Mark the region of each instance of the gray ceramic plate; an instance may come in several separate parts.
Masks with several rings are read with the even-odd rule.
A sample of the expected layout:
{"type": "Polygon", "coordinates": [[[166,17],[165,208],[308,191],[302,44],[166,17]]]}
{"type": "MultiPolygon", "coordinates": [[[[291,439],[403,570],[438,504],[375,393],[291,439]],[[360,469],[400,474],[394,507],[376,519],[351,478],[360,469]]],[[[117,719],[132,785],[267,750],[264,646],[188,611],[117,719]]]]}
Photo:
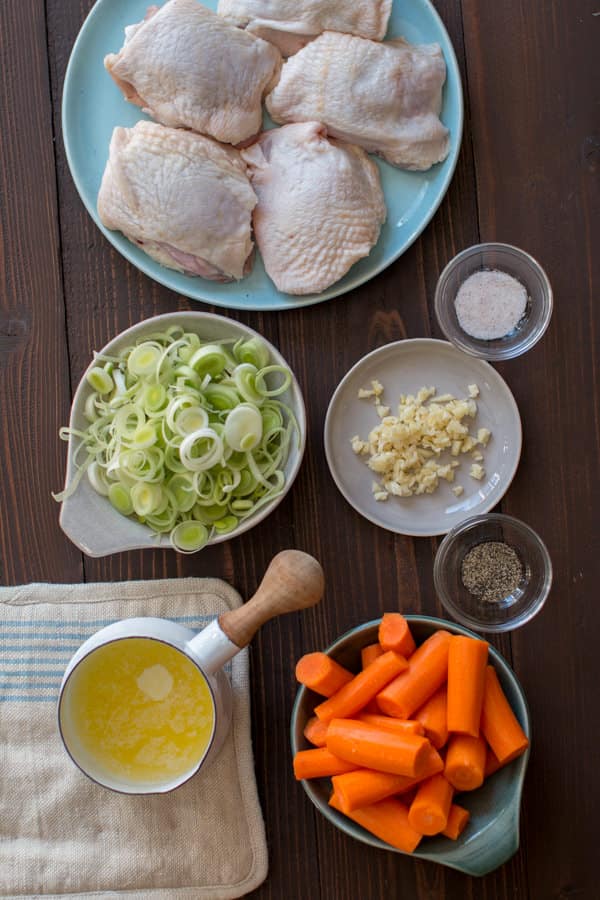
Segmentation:
{"type": "Polygon", "coordinates": [[[430,339],[411,339],[385,345],[362,358],[341,381],[330,402],[325,423],[325,449],[330,471],[341,493],[358,512],[373,523],[396,533],[417,536],[430,536],[444,534],[467,517],[487,512],[497,504],[508,488],[518,466],[522,440],[521,422],[517,405],[506,383],[488,363],[463,354],[448,342],[430,339]],[[467,397],[467,385],[475,383],[479,386],[478,414],[475,420],[469,420],[471,433],[483,426],[493,433],[484,454],[485,479],[477,481],[468,475],[472,460],[469,454],[462,455],[454,484],[463,485],[464,493],[458,498],[452,493],[451,485],[443,480],[435,493],[403,498],[390,496],[387,501],[375,501],[372,489],[374,475],[367,466],[365,460],[353,452],[350,441],[354,434],[366,439],[372,428],[380,421],[372,400],[358,399],[359,388],[369,388],[374,378],[384,385],[383,401],[394,412],[401,394],[415,394],[422,386],[436,386],[438,394],[451,393],[457,397],[467,397]]]}
{"type": "MultiPolygon", "coordinates": [[[[97,493],[84,476],[74,493],[61,504],[60,525],[69,538],[88,556],[97,557],[133,549],[169,549],[171,545],[168,535],[157,536],[147,527],[130,517],[123,516],[114,509],[106,498],[97,493]]],[[[268,347],[274,364],[287,366],[286,362],[273,345],[255,331],[231,319],[205,312],[177,312],[146,319],[121,333],[104,347],[102,352],[108,355],[116,355],[123,349],[148,335],[175,325],[196,333],[204,340],[216,340],[258,337],[268,347]]],[[[209,545],[229,540],[245,532],[268,516],[284,497],[294,481],[304,454],[306,435],[306,419],[303,398],[294,375],[289,389],[278,398],[293,411],[299,428],[299,438],[291,442],[290,451],[284,470],[286,481],[283,493],[241,522],[233,532],[211,538],[209,545]]],[[[84,373],[73,399],[69,426],[83,431],[88,425],[84,417],[85,402],[91,391],[84,373]]],[[[72,437],[69,441],[65,488],[70,484],[76,473],[74,458],[76,442],[72,437]]],[[[88,369],[95,365],[92,360],[88,369]]]]}
{"type": "MultiPolygon", "coordinates": [[[[485,875],[504,863],[515,853],[519,845],[519,819],[521,796],[530,750],[491,776],[479,790],[458,794],[457,802],[469,810],[471,815],[468,827],[455,842],[442,837],[426,838],[411,856],[445,865],[475,876],[485,875]]],[[[313,803],[330,822],[347,834],[371,846],[397,853],[401,852],[380,840],[328,805],[331,789],[330,779],[302,780],[302,786],[313,803]]],[[[352,671],[360,671],[360,649],[377,641],[378,619],[353,629],[334,642],[325,652],[352,671]]],[[[502,656],[490,645],[490,662],[495,668],[506,696],[527,736],[531,740],[530,716],[523,690],[516,677],[502,656]]],[[[293,753],[310,747],[303,735],[304,727],[316,704],[323,699],[301,686],[296,698],[291,718],[291,741],[293,753]]],[[[407,615],[416,643],[420,644],[435,631],[442,628],[454,634],[462,634],[481,639],[477,635],[461,626],[441,619],[425,616],[407,615]]]]}

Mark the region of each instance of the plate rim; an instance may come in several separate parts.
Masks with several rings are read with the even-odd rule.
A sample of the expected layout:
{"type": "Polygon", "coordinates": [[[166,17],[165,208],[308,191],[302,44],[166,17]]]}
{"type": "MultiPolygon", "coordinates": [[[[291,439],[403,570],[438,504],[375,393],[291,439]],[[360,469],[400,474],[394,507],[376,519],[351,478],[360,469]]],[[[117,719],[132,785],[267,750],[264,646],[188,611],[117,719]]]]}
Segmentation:
{"type": "MultiPolygon", "coordinates": [[[[352,267],[344,277],[319,294],[302,296],[284,294],[273,287],[276,292],[273,301],[266,305],[253,303],[251,291],[246,298],[227,295],[210,296],[210,282],[202,278],[201,293],[209,292],[207,296],[198,296],[185,286],[174,286],[169,280],[179,273],[157,263],[158,273],[151,273],[144,261],[138,262],[134,257],[132,243],[120,232],[112,232],[102,224],[97,213],[96,202],[88,201],[75,160],[76,156],[67,122],[74,92],[74,72],[81,46],[96,19],[113,0],[97,0],[81,25],[71,49],[64,77],[61,107],[61,130],[68,168],[80,200],[95,225],[116,251],[147,278],[192,301],[217,306],[224,309],[271,312],[302,308],[330,300],[350,292],[371,280],[391,265],[407,251],[427,227],[440,207],[454,176],[461,150],[464,127],[464,95],[461,74],[455,50],[443,20],[430,0],[420,0],[445,38],[446,85],[451,74],[455,82],[457,102],[457,115],[456,140],[452,140],[447,171],[428,210],[398,249],[388,259],[377,264],[372,271],[351,276],[352,267]],[[125,242],[122,247],[118,237],[125,242]]],[[[237,283],[243,286],[244,278],[237,283]]]]}
{"type": "Polygon", "coordinates": [[[518,405],[508,384],[496,369],[488,361],[463,354],[449,341],[428,337],[418,337],[389,342],[378,347],[358,359],[342,377],[335,389],[329,402],[325,418],[323,433],[325,454],[330,474],[342,496],[356,513],[378,527],[391,533],[412,537],[430,538],[444,535],[464,519],[461,519],[445,529],[437,530],[418,530],[390,527],[383,524],[371,514],[360,509],[350,497],[342,485],[337,473],[337,467],[332,464],[331,433],[331,425],[334,404],[345,385],[352,375],[369,360],[381,353],[395,347],[399,348],[403,345],[427,344],[437,346],[442,345],[452,352],[489,372],[504,385],[508,401],[513,410],[517,427],[515,460],[507,478],[506,483],[501,493],[490,502],[486,501],[482,506],[465,514],[464,518],[487,513],[501,501],[510,487],[518,469],[522,450],[523,436],[522,423],[518,405]]]}
{"type": "MultiPolygon", "coordinates": [[[[307,440],[307,423],[306,406],[303,393],[294,371],[276,346],[259,332],[243,323],[219,314],[203,310],[191,309],[164,313],[141,320],[118,333],[94,353],[109,352],[114,345],[146,327],[150,328],[161,321],[171,321],[190,317],[210,321],[217,320],[239,329],[250,337],[256,337],[265,343],[276,361],[280,360],[290,371],[292,378],[290,388],[297,401],[298,409],[295,413],[298,425],[299,437],[297,458],[291,469],[282,493],[260,509],[253,515],[242,521],[234,531],[213,537],[198,551],[237,538],[265,520],[280,504],[290,491],[300,470],[305,455],[307,440]]],[[[177,552],[170,542],[168,534],[156,534],[147,528],[148,536],[143,543],[137,540],[124,544],[118,549],[98,550],[68,530],[68,521],[73,495],[60,501],[59,526],[74,545],[91,558],[100,558],[109,555],[137,550],[171,550],[177,552]]],[[[95,364],[94,356],[81,376],[73,395],[69,417],[69,428],[73,429],[77,402],[81,406],[80,398],[86,387],[86,375],[95,364]]],[[[76,475],[73,439],[69,435],[64,481],[65,490],[76,475]]]]}

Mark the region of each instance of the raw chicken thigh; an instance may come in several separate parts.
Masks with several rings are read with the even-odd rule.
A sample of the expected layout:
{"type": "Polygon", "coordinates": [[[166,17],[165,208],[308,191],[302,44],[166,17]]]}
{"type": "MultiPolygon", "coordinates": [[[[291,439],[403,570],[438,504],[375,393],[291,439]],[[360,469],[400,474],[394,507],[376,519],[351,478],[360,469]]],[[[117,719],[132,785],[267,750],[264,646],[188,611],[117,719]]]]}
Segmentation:
{"type": "Polygon", "coordinates": [[[109,158],[103,177],[98,200],[98,210],[101,221],[108,229],[121,231],[149,255],[163,265],[189,274],[220,281],[241,279],[252,265],[251,215],[257,199],[246,175],[246,168],[237,150],[219,145],[215,141],[188,131],[171,129],[151,122],[140,121],[131,129],[116,127],[112,135],[109,158]]]}
{"type": "Polygon", "coordinates": [[[143,23],[127,27],[125,44],[120,51],[105,58],[105,66],[126,97],[158,121],[171,127],[184,127],[210,135],[220,141],[237,144],[257,134],[262,122],[261,104],[264,93],[274,85],[280,71],[281,56],[273,45],[233,26],[194,0],[170,0],[161,8],[151,6],[143,23]]]}
{"type": "Polygon", "coordinates": [[[282,70],[280,81],[267,98],[267,107],[275,122],[297,122],[318,120],[325,124],[330,135],[357,144],[366,150],[380,155],[394,166],[414,170],[425,170],[446,157],[449,151],[449,133],[439,119],[446,68],[442,52],[438,44],[414,46],[401,39],[379,43],[344,34],[325,32],[286,62],[282,70]]]}
{"type": "Polygon", "coordinates": [[[342,278],[354,263],[368,254],[377,241],[386,212],[377,166],[360,148],[327,138],[324,126],[314,122],[290,125],[263,133],[255,144],[240,153],[249,166],[251,181],[259,200],[253,216],[256,239],[267,272],[279,290],[292,294],[318,293],[342,278]]]}
{"type": "Polygon", "coordinates": [[[382,40],[385,34],[391,10],[392,0],[219,0],[218,13],[233,24],[246,29],[276,45],[286,57],[296,52],[314,38],[326,30],[351,33],[375,40],[382,40]]]}

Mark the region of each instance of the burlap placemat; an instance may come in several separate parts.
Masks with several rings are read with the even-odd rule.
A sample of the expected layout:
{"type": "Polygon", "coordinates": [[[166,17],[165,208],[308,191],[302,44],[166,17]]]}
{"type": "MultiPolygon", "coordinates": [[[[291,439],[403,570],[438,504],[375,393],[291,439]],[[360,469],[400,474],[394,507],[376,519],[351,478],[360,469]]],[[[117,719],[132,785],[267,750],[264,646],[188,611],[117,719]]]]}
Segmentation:
{"type": "Polygon", "coordinates": [[[251,742],[247,651],[241,652],[227,666],[234,692],[233,723],[226,743],[213,764],[176,791],[163,796],[122,796],[97,786],[80,773],[68,757],[58,736],[56,702],[63,671],[77,647],[96,630],[118,619],[143,615],[167,617],[198,630],[217,614],[240,605],[240,597],[229,585],[217,579],[184,579],[114,584],[56,585],[39,584],[0,589],[0,897],[102,896],[173,900],[195,898],[218,900],[240,897],[257,887],[266,878],[268,862],[264,826],[256,789],[251,742]]]}

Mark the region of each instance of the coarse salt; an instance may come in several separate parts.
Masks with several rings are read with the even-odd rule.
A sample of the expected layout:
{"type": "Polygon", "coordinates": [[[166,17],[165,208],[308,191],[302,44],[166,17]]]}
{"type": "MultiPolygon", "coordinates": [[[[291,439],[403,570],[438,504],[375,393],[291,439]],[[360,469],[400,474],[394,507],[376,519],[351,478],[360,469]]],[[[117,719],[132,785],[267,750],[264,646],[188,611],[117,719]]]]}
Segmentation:
{"type": "Polygon", "coordinates": [[[455,299],[455,308],[459,324],[463,331],[476,339],[489,340],[501,338],[512,332],[525,313],[528,298],[526,288],[515,278],[502,271],[485,269],[474,273],[461,284],[455,299]]]}

